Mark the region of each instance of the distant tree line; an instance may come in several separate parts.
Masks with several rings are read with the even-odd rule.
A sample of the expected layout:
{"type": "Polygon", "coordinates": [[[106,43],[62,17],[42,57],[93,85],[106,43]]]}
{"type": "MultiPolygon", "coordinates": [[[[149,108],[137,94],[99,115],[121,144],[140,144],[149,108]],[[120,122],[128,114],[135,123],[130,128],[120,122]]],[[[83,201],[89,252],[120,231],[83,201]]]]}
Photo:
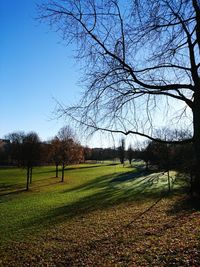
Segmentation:
{"type": "Polygon", "coordinates": [[[134,154],[131,146],[129,146],[129,148],[126,152],[125,145],[125,140],[126,139],[122,138],[119,143],[119,145],[118,147],[108,148],[94,148],[84,147],[84,159],[98,162],[102,162],[106,160],[116,161],[119,160],[121,164],[124,164],[126,159],[130,159],[131,156],[131,160],[129,160],[130,164],[134,156],[134,154]],[[130,150],[132,151],[130,154],[130,150]]]}
{"type": "Polygon", "coordinates": [[[89,160],[90,161],[101,162],[107,160],[116,160],[118,158],[117,149],[115,148],[93,148],[85,147],[84,150],[84,157],[85,161],[89,160]]]}
{"type": "MultiPolygon", "coordinates": [[[[21,167],[26,169],[26,190],[32,182],[32,175],[34,166],[51,164],[55,165],[55,177],[59,177],[59,170],[61,170],[61,181],[64,182],[65,170],[66,166],[72,164],[77,164],[90,161],[95,162],[102,162],[106,160],[110,160],[114,162],[120,159],[120,163],[124,165],[126,159],[131,166],[133,160],[142,160],[145,162],[146,170],[155,169],[169,173],[169,170],[175,170],[182,173],[186,173],[190,177],[191,193],[193,190],[194,164],[194,153],[192,144],[169,144],[152,141],[138,148],[134,148],[134,150],[130,144],[127,150],[125,148],[125,139],[121,139],[118,147],[108,148],[95,148],[83,147],[77,139],[75,134],[70,127],[66,126],[61,128],[57,135],[47,142],[42,142],[35,132],[31,132],[26,134],[23,132],[17,132],[7,135],[5,139],[0,140],[0,165],[11,165],[21,167]]],[[[190,133],[182,132],[173,132],[165,129],[166,139],[171,140],[178,137],[181,139],[191,135],[190,133]]]]}
{"type": "Polygon", "coordinates": [[[58,177],[58,166],[61,165],[61,181],[64,182],[64,177],[65,167],[70,164],[76,164],[84,161],[84,149],[76,139],[75,135],[69,126],[65,126],[67,127],[63,127],[53,139],[47,142],[41,142],[41,141],[37,133],[33,132],[28,133],[20,132],[16,132],[8,134],[4,140],[0,140],[0,165],[8,165],[20,167],[26,169],[26,188],[28,191],[29,186],[32,182],[33,167],[50,164],[55,164],[56,168],[56,177],[58,177]]]}
{"type": "Polygon", "coordinates": [[[7,166],[5,165],[15,166],[26,169],[26,188],[28,191],[29,186],[32,182],[33,168],[37,166],[48,165],[55,165],[55,177],[59,177],[59,170],[61,170],[61,181],[64,182],[66,165],[77,164],[89,161],[97,162],[102,162],[106,160],[116,161],[118,158],[123,165],[126,153],[125,148],[125,142],[123,138],[121,141],[121,145],[116,148],[95,148],[83,147],[77,139],[75,134],[71,128],[67,126],[61,128],[56,136],[50,140],[45,142],[41,141],[37,133],[33,132],[25,133],[21,131],[8,134],[5,138],[0,140],[0,166],[7,166]]]}
{"type": "Polygon", "coordinates": [[[37,134],[33,132],[26,134],[23,132],[15,132],[7,135],[5,139],[0,139],[0,165],[11,165],[20,167],[26,165],[25,158],[30,160],[30,165],[36,166],[40,165],[55,164],[56,170],[56,177],[58,177],[58,166],[62,165],[63,169],[66,165],[90,161],[97,162],[101,162],[106,160],[110,160],[114,161],[119,160],[123,164],[126,158],[130,159],[130,155],[133,158],[130,154],[131,146],[127,152],[125,149],[125,142],[123,138],[120,142],[120,144],[118,147],[108,148],[90,148],[86,146],[84,147],[78,142],[76,137],[72,130],[68,127],[63,127],[58,133],[55,137],[48,141],[42,142],[41,141],[37,134]],[[25,152],[26,145],[28,146],[29,143],[29,149],[25,152]],[[32,153],[30,147],[34,147],[34,151],[32,153]],[[28,144],[26,144],[26,139],[30,140],[28,144]]]}

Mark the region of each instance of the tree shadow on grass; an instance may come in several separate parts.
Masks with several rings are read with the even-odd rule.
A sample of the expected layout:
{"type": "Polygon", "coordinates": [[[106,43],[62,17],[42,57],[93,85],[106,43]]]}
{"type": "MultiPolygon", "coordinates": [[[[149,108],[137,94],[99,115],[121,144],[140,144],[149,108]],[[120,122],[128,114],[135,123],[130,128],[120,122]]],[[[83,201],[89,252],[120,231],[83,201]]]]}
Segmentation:
{"type": "Polygon", "coordinates": [[[19,194],[23,192],[24,192],[28,191],[24,188],[19,188],[19,189],[3,193],[0,193],[0,203],[4,203],[9,201],[10,199],[9,197],[9,199],[6,197],[18,195],[19,194]]]}
{"type": "Polygon", "coordinates": [[[72,218],[82,216],[93,211],[106,209],[112,207],[121,203],[126,203],[136,201],[143,201],[146,199],[154,200],[156,201],[162,196],[166,194],[167,187],[166,184],[158,186],[160,177],[163,173],[153,173],[139,176],[139,174],[136,176],[134,172],[129,172],[116,175],[114,179],[112,175],[108,175],[100,177],[79,186],[67,190],[63,190],[60,194],[80,194],[81,197],[77,200],[69,204],[54,208],[50,210],[45,214],[43,214],[38,218],[22,226],[25,227],[33,227],[33,225],[41,227],[51,224],[57,224],[72,218]]]}
{"type": "Polygon", "coordinates": [[[66,167],[65,170],[76,170],[85,169],[89,169],[103,167],[109,166],[120,165],[119,163],[112,163],[106,164],[102,163],[104,164],[100,163],[96,163],[96,166],[95,164],[91,166],[87,166],[87,164],[83,166],[77,165],[76,165],[72,167],[66,167]]]}
{"type": "MultiPolygon", "coordinates": [[[[26,176],[24,179],[24,183],[7,184],[0,184],[0,197],[0,202],[3,202],[3,199],[1,199],[1,197],[4,198],[2,197],[9,195],[13,195],[26,191],[26,176]]],[[[39,180],[34,180],[34,173],[33,176],[33,181],[30,185],[29,191],[37,189],[43,187],[51,186],[59,182],[58,179],[60,178],[52,177],[45,178],[47,177],[45,177],[39,180]],[[54,180],[57,179],[56,181],[54,180]],[[45,180],[45,184],[44,182],[45,180]],[[51,181],[53,182],[50,182],[51,181]]]]}
{"type": "MultiPolygon", "coordinates": [[[[141,192],[145,191],[149,188],[149,194],[153,196],[156,192],[150,188],[154,184],[158,184],[159,177],[163,174],[160,172],[156,173],[150,172],[137,172],[137,170],[129,171],[125,173],[107,175],[96,178],[78,186],[62,191],[61,193],[79,192],[82,193],[89,190],[93,190],[94,192],[97,190],[101,190],[103,194],[108,192],[110,196],[119,191],[120,191],[122,196],[132,199],[142,199],[146,197],[146,194],[141,196],[141,192]]],[[[120,197],[118,196],[116,200],[120,197]]]]}
{"type": "MultiPolygon", "coordinates": [[[[88,167],[86,163],[83,167],[83,165],[79,165],[67,166],[65,168],[66,171],[71,170],[89,169],[94,168],[104,167],[108,166],[121,165],[118,163],[103,164],[95,163],[97,164],[93,164],[91,167],[91,165],[89,166],[88,167]]],[[[45,173],[50,173],[54,172],[55,174],[56,170],[54,169],[50,170],[37,171],[37,174],[42,173],[40,174],[45,173]]],[[[59,167],[58,171],[60,172],[63,170],[59,167]]]]}
{"type": "Polygon", "coordinates": [[[7,196],[8,195],[17,194],[22,192],[25,191],[25,186],[22,184],[8,184],[10,185],[5,184],[1,184],[0,187],[0,198],[0,202],[3,202],[3,198],[2,200],[1,197],[7,196]]]}
{"type": "Polygon", "coordinates": [[[56,172],[55,169],[51,169],[53,170],[46,170],[40,171],[36,171],[37,174],[48,173],[55,173],[56,172]]]}
{"type": "MultiPolygon", "coordinates": [[[[111,180],[110,182],[121,182],[132,181],[132,180],[137,178],[144,177],[144,179],[152,173],[154,172],[149,171],[145,171],[138,169],[134,172],[133,171],[123,174],[121,174],[111,180]]],[[[160,173],[159,171],[158,173],[160,173]]]]}

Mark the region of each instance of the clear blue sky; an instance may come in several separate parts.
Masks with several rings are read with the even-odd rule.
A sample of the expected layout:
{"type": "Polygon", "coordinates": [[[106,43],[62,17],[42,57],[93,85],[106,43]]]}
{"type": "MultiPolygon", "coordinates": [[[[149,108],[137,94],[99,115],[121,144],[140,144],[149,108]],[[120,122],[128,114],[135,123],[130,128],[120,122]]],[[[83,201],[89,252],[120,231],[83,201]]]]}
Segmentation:
{"type": "Polygon", "coordinates": [[[75,66],[75,62],[72,57],[72,53],[71,48],[67,47],[62,43],[57,33],[52,32],[47,25],[41,24],[35,20],[37,14],[34,0],[1,0],[0,7],[0,20],[1,30],[0,41],[1,45],[0,54],[0,90],[1,94],[0,107],[1,120],[0,127],[0,138],[9,133],[14,131],[21,130],[27,132],[32,130],[37,132],[42,139],[45,140],[53,136],[58,132],[59,128],[63,126],[64,122],[60,121],[52,120],[55,103],[54,98],[67,104],[76,101],[79,97],[80,87],[76,86],[79,79],[78,67],[75,66]]]}
{"type": "MultiPolygon", "coordinates": [[[[48,25],[40,24],[35,18],[38,16],[36,8],[36,3],[42,2],[42,0],[0,0],[0,21],[1,29],[0,42],[1,46],[0,53],[0,90],[1,94],[0,103],[0,112],[1,116],[0,125],[0,138],[2,138],[7,134],[12,132],[21,130],[26,132],[33,131],[37,132],[42,140],[47,140],[56,135],[59,129],[65,124],[64,120],[53,120],[55,104],[55,98],[59,101],[68,104],[76,102],[79,100],[81,88],[77,84],[80,78],[79,67],[73,58],[73,47],[66,47],[57,33],[50,30],[48,25]]],[[[91,146],[102,147],[109,146],[118,145],[118,137],[115,144],[112,138],[105,135],[100,134],[91,139],[80,138],[81,143],[91,146]]]]}

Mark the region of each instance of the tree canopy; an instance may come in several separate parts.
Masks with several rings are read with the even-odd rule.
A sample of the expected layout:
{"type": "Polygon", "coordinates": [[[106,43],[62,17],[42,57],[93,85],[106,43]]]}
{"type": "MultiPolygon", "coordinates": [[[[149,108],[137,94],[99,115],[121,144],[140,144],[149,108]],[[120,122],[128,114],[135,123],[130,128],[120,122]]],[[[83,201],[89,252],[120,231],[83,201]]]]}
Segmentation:
{"type": "Polygon", "coordinates": [[[200,42],[199,38],[200,26],[199,18],[200,14],[199,3],[195,0],[188,0],[182,1],[172,0],[118,1],[100,1],[96,0],[83,1],[71,0],[67,1],[57,0],[40,6],[41,18],[49,21],[52,26],[63,34],[63,39],[68,42],[77,41],[77,57],[86,63],[85,70],[86,89],[81,103],[71,108],[63,110],[65,113],[88,126],[114,131],[121,131],[127,134],[136,133],[154,138],[155,130],[158,126],[154,118],[158,120],[157,114],[162,115],[162,122],[172,125],[172,117],[174,125],[180,124],[180,127],[191,127],[192,120],[191,111],[194,105],[194,97],[195,87],[199,82],[199,69],[200,65],[199,52],[200,42]]]}
{"type": "MultiPolygon", "coordinates": [[[[76,58],[84,64],[84,80],[85,88],[81,103],[67,108],[61,108],[60,112],[87,127],[117,133],[141,135],[155,141],[173,143],[186,143],[193,142],[197,164],[197,177],[200,172],[200,117],[200,2],[196,0],[114,0],[110,1],[88,0],[57,0],[45,2],[39,6],[40,19],[47,21],[54,29],[62,34],[63,40],[69,43],[74,42],[77,46],[76,58]],[[192,138],[175,138],[171,141],[167,136],[156,137],[158,127],[164,126],[182,129],[191,129],[193,133],[192,138]]],[[[200,176],[198,186],[200,190],[200,176]]]]}

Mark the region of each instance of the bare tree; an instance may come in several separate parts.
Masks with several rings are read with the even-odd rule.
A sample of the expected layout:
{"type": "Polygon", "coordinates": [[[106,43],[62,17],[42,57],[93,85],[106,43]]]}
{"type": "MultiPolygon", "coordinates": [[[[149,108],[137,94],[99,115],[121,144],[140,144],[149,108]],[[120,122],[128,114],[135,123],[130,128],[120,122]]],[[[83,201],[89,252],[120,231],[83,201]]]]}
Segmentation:
{"type": "Polygon", "coordinates": [[[23,132],[13,132],[15,133],[8,134],[7,137],[11,142],[10,149],[11,158],[15,164],[16,163],[18,167],[21,167],[26,168],[27,172],[26,185],[26,190],[30,189],[29,188],[29,184],[32,183],[32,170],[34,166],[38,165],[39,161],[40,161],[41,151],[41,143],[37,133],[33,132],[26,134],[23,132]]]}
{"type": "Polygon", "coordinates": [[[74,41],[78,44],[77,57],[86,63],[85,72],[86,89],[81,104],[61,111],[87,127],[109,131],[114,133],[135,134],[146,137],[154,141],[182,144],[192,142],[194,147],[196,162],[195,187],[197,192],[200,192],[200,57],[200,4],[198,0],[138,0],[126,1],[114,0],[110,1],[86,0],[54,0],[40,6],[40,18],[49,22],[55,29],[63,34],[63,39],[69,43],[74,41]],[[155,131],[160,123],[176,127],[193,128],[193,138],[175,139],[171,141],[155,137],[155,131]],[[159,123],[155,123],[158,119],[157,113],[159,112],[159,123]]]}
{"type": "Polygon", "coordinates": [[[41,154],[41,143],[38,135],[34,132],[30,132],[23,137],[22,148],[22,166],[26,168],[27,170],[27,179],[26,190],[30,189],[29,188],[29,182],[31,185],[32,181],[32,173],[33,167],[38,165],[40,160],[41,154]]]}
{"type": "Polygon", "coordinates": [[[65,168],[68,164],[72,162],[73,151],[74,141],[75,136],[72,130],[69,126],[64,126],[66,127],[61,128],[59,132],[58,133],[58,138],[60,142],[59,147],[60,147],[59,151],[60,159],[62,166],[62,174],[61,181],[64,182],[64,176],[65,168]]]}

